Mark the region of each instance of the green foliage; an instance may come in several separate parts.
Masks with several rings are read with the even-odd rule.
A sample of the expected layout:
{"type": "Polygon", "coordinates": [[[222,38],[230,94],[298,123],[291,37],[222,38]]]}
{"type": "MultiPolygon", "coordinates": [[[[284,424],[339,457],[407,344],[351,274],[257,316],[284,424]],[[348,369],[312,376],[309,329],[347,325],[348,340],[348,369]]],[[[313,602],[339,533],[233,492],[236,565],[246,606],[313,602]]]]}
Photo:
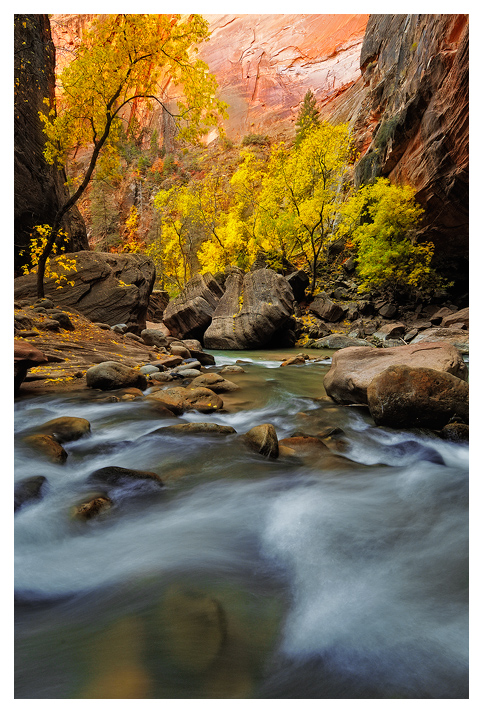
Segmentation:
{"type": "Polygon", "coordinates": [[[378,289],[390,293],[398,292],[426,293],[441,287],[442,282],[431,265],[434,249],[432,242],[418,243],[416,239],[416,232],[424,211],[415,201],[415,190],[408,186],[392,185],[388,179],[379,178],[372,184],[361,188],[358,194],[345,206],[345,218],[346,228],[353,224],[352,239],[357,247],[359,277],[362,281],[360,290],[378,289]]]}
{"type": "Polygon", "coordinates": [[[268,135],[256,134],[250,133],[252,134],[245,135],[242,140],[242,146],[256,145],[261,146],[270,146],[270,141],[268,135]]]}
{"type": "Polygon", "coordinates": [[[381,149],[385,147],[389,140],[393,137],[395,130],[398,125],[399,121],[399,116],[397,115],[392,117],[381,125],[375,138],[374,143],[377,149],[381,149]]]}
{"type": "Polygon", "coordinates": [[[308,90],[305,96],[296,121],[296,146],[299,146],[311,129],[321,124],[318,110],[316,104],[316,100],[311,90],[308,90]]]}

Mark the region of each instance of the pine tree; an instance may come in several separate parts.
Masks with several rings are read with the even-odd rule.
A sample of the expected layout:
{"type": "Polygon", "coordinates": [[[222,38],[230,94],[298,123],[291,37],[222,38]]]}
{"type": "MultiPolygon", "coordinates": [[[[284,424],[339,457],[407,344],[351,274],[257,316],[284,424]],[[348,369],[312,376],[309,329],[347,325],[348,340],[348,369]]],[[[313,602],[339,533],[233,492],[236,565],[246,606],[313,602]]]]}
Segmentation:
{"type": "Polygon", "coordinates": [[[296,147],[298,147],[305,137],[310,128],[320,125],[319,111],[316,106],[316,100],[311,90],[308,90],[305,96],[296,121],[296,147]]]}

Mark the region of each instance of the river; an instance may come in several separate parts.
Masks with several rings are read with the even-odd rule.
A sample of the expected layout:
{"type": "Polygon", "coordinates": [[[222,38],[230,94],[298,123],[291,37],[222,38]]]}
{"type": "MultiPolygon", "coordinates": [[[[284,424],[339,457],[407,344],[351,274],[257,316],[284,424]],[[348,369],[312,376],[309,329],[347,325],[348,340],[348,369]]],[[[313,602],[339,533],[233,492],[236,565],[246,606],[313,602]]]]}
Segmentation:
{"type": "Polygon", "coordinates": [[[15,479],[45,475],[48,483],[43,498],[26,504],[15,514],[15,697],[20,699],[105,698],[199,698],[320,699],[390,698],[439,699],[468,697],[468,447],[435,438],[375,427],[366,410],[317,401],[324,396],[322,381],[331,359],[280,369],[279,352],[215,352],[217,368],[243,359],[244,374],[225,375],[243,388],[223,396],[226,412],[207,415],[191,412],[179,417],[160,417],[143,401],[104,403],[78,392],[16,400],[15,479]],[[343,428],[347,439],[346,462],[327,468],[292,458],[266,459],[248,450],[238,436],[257,424],[272,422],[280,440],[299,431],[314,433],[328,426],[343,428]],[[163,478],[165,489],[146,481],[112,490],[113,509],[85,523],[71,519],[70,510],[94,491],[86,480],[91,472],[108,464],[153,471],[163,478]],[[22,445],[21,434],[57,416],[80,416],[90,420],[92,435],[65,446],[69,458],[63,466],[32,459],[22,445]],[[235,427],[237,436],[151,434],[157,428],[182,421],[210,421],[235,427]]]}

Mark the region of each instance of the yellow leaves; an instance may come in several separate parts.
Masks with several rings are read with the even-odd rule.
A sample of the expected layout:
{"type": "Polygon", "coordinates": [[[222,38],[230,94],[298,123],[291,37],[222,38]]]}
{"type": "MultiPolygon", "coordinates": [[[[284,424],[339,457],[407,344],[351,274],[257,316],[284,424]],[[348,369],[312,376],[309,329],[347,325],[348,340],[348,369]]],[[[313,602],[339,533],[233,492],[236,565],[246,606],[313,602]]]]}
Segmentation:
{"type": "Polygon", "coordinates": [[[193,57],[194,44],[208,37],[208,23],[199,15],[125,14],[99,14],[84,33],[75,57],[63,70],[58,80],[57,112],[40,113],[47,139],[45,150],[47,162],[63,164],[68,151],[77,145],[84,146],[99,140],[107,128],[111,131],[124,106],[132,103],[133,96],[138,98],[131,117],[136,115],[141,98],[147,106],[150,96],[159,96],[159,88],[171,82],[178,84],[185,99],[180,103],[183,116],[180,126],[181,134],[193,139],[216,123],[225,113],[225,104],[215,99],[216,82],[205,64],[193,57]]]}
{"type": "MultiPolygon", "coordinates": [[[[65,246],[62,242],[66,243],[68,239],[67,233],[59,229],[58,235],[57,246],[53,248],[52,254],[57,257],[54,264],[50,258],[47,259],[45,273],[45,277],[52,279],[57,284],[57,290],[67,285],[74,286],[74,281],[69,279],[65,273],[76,271],[76,263],[75,259],[69,259],[62,255],[65,251],[65,246]],[[60,267],[65,272],[57,272],[60,267]]],[[[47,223],[33,227],[37,234],[32,236],[29,247],[30,264],[25,264],[22,268],[23,274],[27,274],[31,272],[36,272],[39,260],[49,237],[52,229],[47,223]]]]}

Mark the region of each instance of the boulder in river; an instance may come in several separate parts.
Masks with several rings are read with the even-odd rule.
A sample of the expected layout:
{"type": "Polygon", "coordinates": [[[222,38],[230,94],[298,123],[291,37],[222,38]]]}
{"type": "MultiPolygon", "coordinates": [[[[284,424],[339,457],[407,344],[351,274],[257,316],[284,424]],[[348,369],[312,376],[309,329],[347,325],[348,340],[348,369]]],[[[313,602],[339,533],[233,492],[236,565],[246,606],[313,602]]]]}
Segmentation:
{"type": "Polygon", "coordinates": [[[24,504],[34,500],[40,499],[43,491],[47,482],[46,476],[34,476],[22,480],[16,483],[14,489],[14,512],[21,508],[24,504]]]}
{"type": "Polygon", "coordinates": [[[163,322],[174,336],[180,339],[189,338],[200,340],[210,323],[216,307],[223,293],[222,289],[211,273],[206,273],[203,275],[197,274],[189,280],[182,291],[180,296],[169,302],[163,314],[163,322]]]}
{"type": "Polygon", "coordinates": [[[410,367],[406,365],[392,365],[379,374],[370,382],[367,392],[368,405],[372,416],[377,425],[390,427],[398,429],[419,428],[442,429],[454,415],[467,422],[469,415],[469,386],[467,382],[448,373],[423,367],[410,367]]]}
{"type": "Polygon", "coordinates": [[[279,454],[279,444],[276,431],[273,425],[269,423],[258,425],[249,430],[244,436],[244,440],[250,449],[264,456],[271,458],[277,458],[279,454]]]}
{"type": "Polygon", "coordinates": [[[73,512],[72,513],[73,517],[79,520],[88,520],[108,510],[112,507],[112,501],[108,496],[102,495],[93,498],[73,508],[73,512]]]}
{"type": "Polygon", "coordinates": [[[289,334],[294,325],[293,310],[294,295],[286,278],[270,269],[259,269],[244,275],[240,273],[232,273],[227,279],[225,292],[213,314],[212,321],[203,338],[204,346],[210,349],[254,349],[281,344],[287,345],[288,333],[293,345],[295,338],[289,334]]]}
{"type": "Polygon", "coordinates": [[[192,409],[204,413],[210,413],[220,410],[223,406],[223,402],[221,398],[210,389],[202,387],[193,387],[171,387],[154,391],[148,395],[147,399],[166,408],[176,415],[179,415],[188,410],[192,409]]]}
{"type": "Polygon", "coordinates": [[[367,389],[371,381],[388,367],[395,365],[407,365],[411,367],[425,367],[448,373],[463,380],[467,375],[467,368],[460,353],[451,345],[444,342],[433,343],[429,342],[382,349],[370,347],[352,347],[340,350],[333,355],[331,367],[323,379],[323,384],[327,394],[336,402],[340,404],[367,404],[367,389]]]}
{"type": "Polygon", "coordinates": [[[90,422],[84,418],[76,417],[58,417],[47,422],[38,427],[38,431],[43,434],[47,434],[53,437],[60,443],[68,442],[77,440],[89,434],[91,430],[90,422]]]}
{"type": "Polygon", "coordinates": [[[37,452],[45,457],[50,461],[54,463],[64,463],[67,458],[67,453],[58,441],[53,436],[42,434],[35,434],[24,438],[24,443],[37,452]]]}
{"type": "Polygon", "coordinates": [[[147,385],[147,381],[146,376],[137,370],[120,363],[112,361],[108,361],[95,365],[86,371],[86,380],[87,386],[94,389],[109,390],[113,390],[128,387],[137,387],[141,389],[146,389],[147,385]]]}
{"type": "MultiPolygon", "coordinates": [[[[121,323],[136,325],[141,329],[145,327],[148,304],[155,278],[155,266],[151,259],[141,254],[117,254],[88,251],[64,254],[59,260],[69,259],[75,262],[75,270],[67,273],[68,280],[75,285],[63,285],[60,290],[52,278],[45,278],[45,295],[53,297],[64,306],[74,308],[94,322],[106,323],[110,325],[121,323]]],[[[33,273],[14,279],[14,290],[16,298],[35,296],[37,275],[33,273]]],[[[52,268],[61,274],[66,271],[57,263],[58,259],[52,258],[52,268]]]]}
{"type": "Polygon", "coordinates": [[[139,470],[115,466],[108,466],[96,470],[89,475],[88,482],[101,482],[110,485],[116,485],[123,482],[129,482],[143,480],[155,481],[163,486],[162,480],[159,475],[153,472],[139,470]]]}
{"type": "Polygon", "coordinates": [[[236,430],[230,426],[207,422],[192,422],[188,423],[178,424],[161,427],[150,433],[165,434],[165,433],[179,435],[190,434],[188,435],[199,434],[222,435],[224,436],[236,433],[236,430]]]}
{"type": "Polygon", "coordinates": [[[219,393],[235,391],[239,389],[238,385],[231,381],[226,379],[222,375],[215,373],[206,373],[196,377],[191,384],[191,387],[205,387],[218,394],[219,393]]]}

